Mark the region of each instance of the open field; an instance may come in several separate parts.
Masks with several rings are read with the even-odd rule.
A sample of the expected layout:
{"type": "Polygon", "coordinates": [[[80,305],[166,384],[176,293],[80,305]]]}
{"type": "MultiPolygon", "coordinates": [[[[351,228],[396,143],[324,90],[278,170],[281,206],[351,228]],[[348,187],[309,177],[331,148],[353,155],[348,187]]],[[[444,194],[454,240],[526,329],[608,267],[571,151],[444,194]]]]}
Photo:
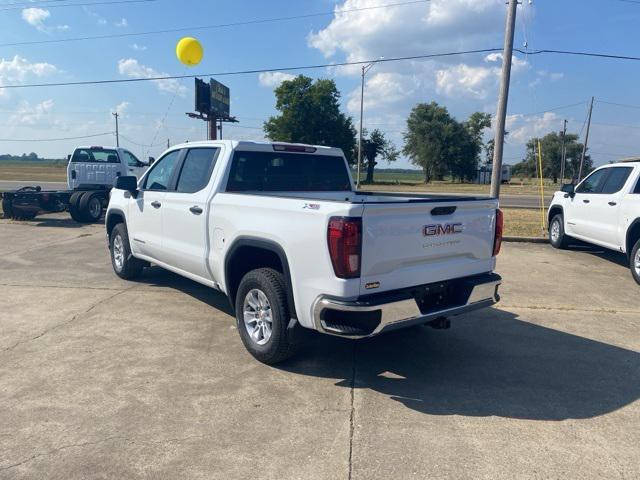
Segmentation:
{"type": "Polygon", "coordinates": [[[2,162],[0,165],[0,179],[14,181],[39,181],[66,182],[66,165],[62,164],[46,164],[42,165],[34,162],[21,164],[16,163],[2,162]]]}
{"type": "MultiPolygon", "coordinates": [[[[542,217],[539,210],[529,209],[517,209],[503,208],[504,218],[504,236],[511,236],[538,237],[546,236],[546,232],[542,228],[542,217]]],[[[546,219],[546,211],[545,216],[546,219]]]]}
{"type": "Polygon", "coordinates": [[[258,364],[243,348],[224,295],[153,266],[136,282],[121,281],[112,271],[102,225],[78,225],[59,214],[27,223],[0,220],[1,321],[0,352],[0,479],[180,478],[199,479],[378,479],[382,478],[529,479],[640,479],[640,299],[623,255],[594,248],[557,251],[546,245],[505,243],[496,268],[503,278],[501,301],[495,307],[453,318],[450,331],[419,327],[357,342],[313,334],[302,354],[276,367],[258,364]],[[548,288],[554,278],[563,288],[548,288]]]}
{"type": "MultiPolygon", "coordinates": [[[[361,185],[361,189],[366,190],[395,191],[401,191],[427,193],[451,193],[488,194],[490,189],[489,185],[467,184],[444,182],[432,182],[424,185],[421,174],[376,172],[376,183],[372,185],[361,185]]],[[[66,182],[66,165],[41,165],[33,163],[0,163],[0,180],[41,181],[53,181],[66,182]]],[[[535,179],[524,179],[521,183],[519,179],[514,178],[511,183],[502,186],[501,193],[508,195],[539,195],[540,188],[535,179]]],[[[558,184],[554,185],[551,180],[545,179],[544,186],[546,195],[558,189],[558,184]]]]}

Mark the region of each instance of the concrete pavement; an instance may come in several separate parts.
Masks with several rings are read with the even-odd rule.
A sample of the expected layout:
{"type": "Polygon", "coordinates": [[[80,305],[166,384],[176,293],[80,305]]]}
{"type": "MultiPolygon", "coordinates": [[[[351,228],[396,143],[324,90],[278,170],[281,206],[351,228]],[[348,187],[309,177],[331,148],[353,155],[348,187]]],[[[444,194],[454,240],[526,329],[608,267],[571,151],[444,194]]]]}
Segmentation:
{"type": "Polygon", "coordinates": [[[451,330],[437,331],[421,327],[355,343],[315,334],[301,355],[276,368],[257,363],[243,350],[224,296],[155,267],[147,270],[139,282],[122,282],[111,271],[102,225],[77,225],[60,214],[22,223],[0,219],[0,479],[185,478],[371,479],[376,478],[638,478],[640,474],[640,296],[621,255],[590,249],[556,251],[545,245],[506,244],[497,269],[503,275],[502,302],[495,308],[453,319],[451,330]]]}

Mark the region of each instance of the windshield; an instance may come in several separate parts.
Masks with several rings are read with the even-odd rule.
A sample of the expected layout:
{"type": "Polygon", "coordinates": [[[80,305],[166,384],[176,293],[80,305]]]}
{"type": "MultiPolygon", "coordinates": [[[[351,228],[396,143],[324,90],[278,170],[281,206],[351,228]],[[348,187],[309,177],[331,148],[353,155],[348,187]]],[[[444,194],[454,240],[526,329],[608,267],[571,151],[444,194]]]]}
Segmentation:
{"type": "Polygon", "coordinates": [[[249,191],[291,192],[296,191],[351,191],[351,185],[346,165],[343,157],[298,153],[272,152],[251,152],[235,151],[233,158],[226,190],[230,192],[249,191]]]}

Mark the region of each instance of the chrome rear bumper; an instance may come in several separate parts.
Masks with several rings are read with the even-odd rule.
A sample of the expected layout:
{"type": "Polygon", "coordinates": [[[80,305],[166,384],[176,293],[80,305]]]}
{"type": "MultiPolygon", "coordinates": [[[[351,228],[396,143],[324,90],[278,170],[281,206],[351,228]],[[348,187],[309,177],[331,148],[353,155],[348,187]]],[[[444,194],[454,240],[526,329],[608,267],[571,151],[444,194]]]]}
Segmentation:
{"type": "Polygon", "coordinates": [[[400,291],[368,296],[355,301],[348,301],[322,296],[317,299],[313,308],[315,329],[325,333],[355,339],[373,336],[383,332],[419,324],[423,324],[441,317],[450,317],[493,305],[499,301],[498,288],[501,283],[501,277],[496,274],[485,274],[447,282],[426,285],[400,291]],[[450,298],[436,306],[431,307],[423,305],[421,310],[415,292],[426,292],[434,288],[439,289],[446,285],[450,298]]]}

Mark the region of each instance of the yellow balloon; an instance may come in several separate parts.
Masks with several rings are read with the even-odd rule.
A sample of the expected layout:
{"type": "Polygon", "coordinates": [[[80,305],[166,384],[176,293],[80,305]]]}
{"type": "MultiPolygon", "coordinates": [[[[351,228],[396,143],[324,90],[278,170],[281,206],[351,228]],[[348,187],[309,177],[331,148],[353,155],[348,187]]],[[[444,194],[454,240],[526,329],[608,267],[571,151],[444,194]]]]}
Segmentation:
{"type": "Polygon", "coordinates": [[[188,66],[194,66],[200,63],[203,57],[203,47],[195,38],[189,37],[185,37],[180,39],[176,47],[176,54],[180,62],[188,66]]]}

